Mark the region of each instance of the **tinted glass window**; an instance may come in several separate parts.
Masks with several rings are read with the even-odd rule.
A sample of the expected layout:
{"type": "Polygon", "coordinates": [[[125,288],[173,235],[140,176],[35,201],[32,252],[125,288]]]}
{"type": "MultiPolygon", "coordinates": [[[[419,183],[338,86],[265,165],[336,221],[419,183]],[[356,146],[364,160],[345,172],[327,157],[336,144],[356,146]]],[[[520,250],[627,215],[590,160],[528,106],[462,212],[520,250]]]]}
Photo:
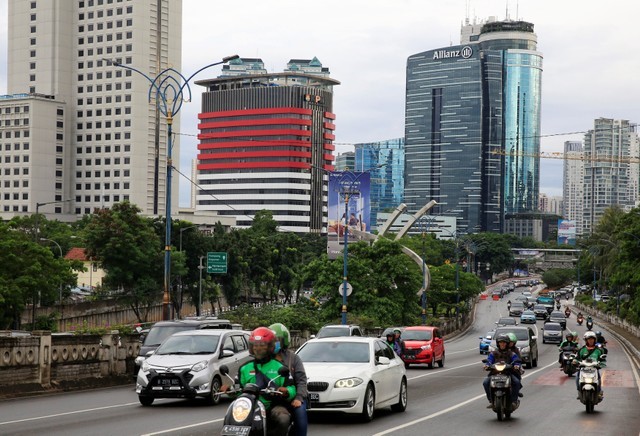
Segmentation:
{"type": "Polygon", "coordinates": [[[428,341],[432,339],[432,332],[429,330],[405,330],[401,336],[403,340],[409,340],[428,341]]]}
{"type": "Polygon", "coordinates": [[[188,326],[155,326],[150,329],[149,333],[146,337],[144,343],[145,346],[156,346],[160,344],[165,339],[175,333],[182,331],[188,330],[192,330],[196,327],[188,326]]]}
{"type": "Polygon", "coordinates": [[[342,362],[365,363],[370,361],[369,350],[369,343],[337,342],[310,342],[301,348],[298,354],[303,362],[342,362]]]}

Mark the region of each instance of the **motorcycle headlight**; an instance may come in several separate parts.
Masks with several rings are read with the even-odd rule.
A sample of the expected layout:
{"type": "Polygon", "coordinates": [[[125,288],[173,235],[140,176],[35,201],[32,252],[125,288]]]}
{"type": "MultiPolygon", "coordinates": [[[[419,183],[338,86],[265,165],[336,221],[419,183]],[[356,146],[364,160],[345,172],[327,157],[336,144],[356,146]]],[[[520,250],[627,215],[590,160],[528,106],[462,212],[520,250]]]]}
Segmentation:
{"type": "Polygon", "coordinates": [[[584,380],[585,383],[589,384],[593,383],[593,378],[591,377],[585,377],[584,380]]]}
{"type": "Polygon", "coordinates": [[[335,388],[352,388],[357,386],[363,383],[362,379],[356,377],[352,377],[352,378],[341,379],[336,381],[334,385],[335,388]]]}
{"type": "Polygon", "coordinates": [[[194,372],[198,372],[203,370],[207,368],[208,366],[208,362],[207,360],[203,360],[193,365],[191,369],[194,372]]]}
{"type": "Polygon", "coordinates": [[[500,372],[504,371],[506,367],[506,364],[502,363],[498,364],[495,364],[495,369],[500,372]]]}
{"type": "Polygon", "coordinates": [[[247,419],[251,411],[251,401],[246,398],[242,397],[237,399],[233,402],[232,409],[232,413],[233,419],[237,422],[242,422],[247,419]]]}

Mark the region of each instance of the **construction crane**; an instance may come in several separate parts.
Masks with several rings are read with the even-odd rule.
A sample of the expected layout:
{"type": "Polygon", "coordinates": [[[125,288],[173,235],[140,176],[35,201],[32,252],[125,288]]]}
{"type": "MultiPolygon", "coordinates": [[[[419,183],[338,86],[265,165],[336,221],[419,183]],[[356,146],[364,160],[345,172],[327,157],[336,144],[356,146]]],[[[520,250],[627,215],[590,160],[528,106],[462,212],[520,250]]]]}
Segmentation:
{"type": "Polygon", "coordinates": [[[623,163],[637,164],[640,163],[640,158],[628,157],[613,157],[609,156],[593,157],[587,156],[582,153],[566,154],[562,152],[541,152],[537,153],[515,152],[509,152],[502,150],[493,150],[489,153],[496,155],[515,157],[523,156],[526,157],[557,159],[577,160],[589,162],[600,162],[623,163]]]}

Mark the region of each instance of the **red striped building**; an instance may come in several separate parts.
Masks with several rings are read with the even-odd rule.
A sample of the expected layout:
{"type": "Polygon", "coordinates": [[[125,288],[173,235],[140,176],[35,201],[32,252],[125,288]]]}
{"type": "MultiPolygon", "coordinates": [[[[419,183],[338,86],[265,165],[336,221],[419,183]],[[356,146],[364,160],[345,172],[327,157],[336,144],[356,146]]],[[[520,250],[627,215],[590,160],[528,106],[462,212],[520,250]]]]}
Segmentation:
{"type": "MultiPolygon", "coordinates": [[[[290,61],[286,72],[270,74],[261,69],[240,68],[227,72],[227,76],[196,82],[207,88],[202,97],[202,111],[199,115],[199,138],[196,175],[197,182],[196,209],[236,217],[237,227],[249,227],[257,211],[270,210],[282,231],[326,233],[327,189],[327,171],[333,171],[335,116],[332,110],[333,86],[340,83],[327,77],[328,73],[315,58],[311,61],[290,61]],[[298,66],[314,65],[320,65],[320,72],[301,72],[298,66]]],[[[247,59],[239,59],[234,66],[244,63],[247,68],[247,59]]]]}

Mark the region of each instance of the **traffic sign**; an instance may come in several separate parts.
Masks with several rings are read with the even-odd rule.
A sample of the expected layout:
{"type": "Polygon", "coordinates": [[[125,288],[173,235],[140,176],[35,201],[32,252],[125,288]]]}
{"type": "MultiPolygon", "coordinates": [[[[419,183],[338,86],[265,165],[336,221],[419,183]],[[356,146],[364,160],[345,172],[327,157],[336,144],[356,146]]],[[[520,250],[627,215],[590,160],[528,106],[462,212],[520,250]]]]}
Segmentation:
{"type": "Polygon", "coordinates": [[[207,273],[212,273],[227,274],[227,252],[207,252],[207,273]]]}
{"type": "MultiPolygon", "coordinates": [[[[353,290],[352,285],[349,283],[347,283],[347,296],[350,296],[353,290]]],[[[338,289],[340,295],[343,296],[344,284],[345,283],[341,283],[338,289]]]]}

